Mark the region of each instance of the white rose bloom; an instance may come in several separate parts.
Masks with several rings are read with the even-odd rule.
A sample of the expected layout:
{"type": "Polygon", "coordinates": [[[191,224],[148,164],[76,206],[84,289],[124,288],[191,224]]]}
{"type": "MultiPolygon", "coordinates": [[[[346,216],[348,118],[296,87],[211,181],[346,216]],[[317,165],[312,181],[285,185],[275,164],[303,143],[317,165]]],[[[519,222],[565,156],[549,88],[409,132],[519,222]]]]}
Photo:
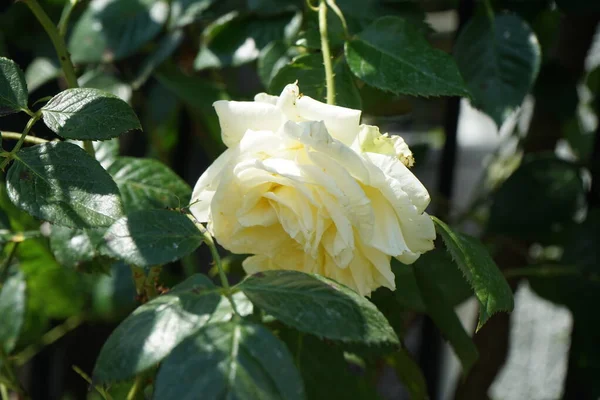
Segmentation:
{"type": "Polygon", "coordinates": [[[243,266],[247,273],[276,269],[295,270],[327,276],[352,288],[364,296],[381,286],[395,290],[394,276],[390,267],[391,256],[406,264],[413,263],[420,255],[434,247],[435,229],[431,219],[424,211],[430,201],[429,193],[408,168],[413,162],[412,154],[401,137],[382,135],[377,127],[359,124],[361,111],[325,104],[300,94],[297,84],[286,85],[280,97],[260,93],[253,102],[218,101],[213,104],[219,117],[223,141],[229,147],[202,175],[194,188],[191,211],[198,221],[207,223],[207,229],[223,247],[234,253],[253,254],[244,261],[243,266]]]}

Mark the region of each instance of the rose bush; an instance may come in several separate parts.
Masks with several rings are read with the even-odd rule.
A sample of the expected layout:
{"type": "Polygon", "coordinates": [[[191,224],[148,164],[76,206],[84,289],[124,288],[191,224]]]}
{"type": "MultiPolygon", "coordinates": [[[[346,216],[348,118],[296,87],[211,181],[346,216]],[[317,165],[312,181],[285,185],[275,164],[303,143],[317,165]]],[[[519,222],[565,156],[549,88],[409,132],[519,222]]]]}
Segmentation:
{"type": "Polygon", "coordinates": [[[361,111],[325,104],[301,94],[296,84],[286,85],[280,97],[259,93],[253,102],[219,101],[213,103],[219,118],[223,141],[229,147],[202,175],[195,186],[190,210],[198,221],[207,223],[208,230],[223,247],[234,253],[251,254],[242,264],[247,273],[273,269],[295,270],[324,275],[351,287],[364,296],[381,286],[395,290],[394,275],[390,267],[391,256],[406,264],[414,263],[422,253],[432,250],[435,233],[433,222],[424,211],[430,200],[427,190],[409,169],[413,162],[412,154],[403,139],[398,136],[382,135],[376,126],[360,125],[361,111]]]}

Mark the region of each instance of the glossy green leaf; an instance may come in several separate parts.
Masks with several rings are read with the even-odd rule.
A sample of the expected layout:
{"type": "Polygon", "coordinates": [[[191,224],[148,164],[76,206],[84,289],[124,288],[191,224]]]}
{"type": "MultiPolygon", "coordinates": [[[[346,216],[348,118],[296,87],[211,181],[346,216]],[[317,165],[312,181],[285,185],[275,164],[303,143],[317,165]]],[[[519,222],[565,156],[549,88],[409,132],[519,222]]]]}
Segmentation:
{"type": "Polygon", "coordinates": [[[305,398],[302,381],[287,347],[269,331],[265,327],[238,319],[228,322],[209,325],[177,346],[161,365],[157,376],[153,399],[190,399],[203,398],[212,399],[269,400],[273,399],[298,400],[305,398]]]}
{"type": "Polygon", "coordinates": [[[25,71],[25,81],[30,92],[33,92],[46,83],[61,76],[61,70],[58,62],[47,58],[41,58],[36,58],[30,63],[25,71]]]}
{"type": "Polygon", "coordinates": [[[351,71],[360,79],[372,86],[398,94],[405,94],[417,96],[470,96],[456,65],[451,56],[437,49],[432,48],[419,30],[405,19],[394,17],[384,17],[375,21],[354,38],[346,42],[345,49],[346,59],[351,71]]]}
{"type": "Polygon", "coordinates": [[[78,88],[74,89],[68,89],[55,96],[41,109],[44,123],[53,131],[64,138],[82,140],[104,140],[116,137],[130,130],[141,129],[141,125],[132,108],[125,102],[116,96],[98,89],[86,88],[78,88]]]}
{"type": "Polygon", "coordinates": [[[139,307],[117,327],[105,343],[96,362],[94,370],[94,380],[104,383],[124,380],[150,368],[167,356],[173,349],[187,337],[195,333],[207,323],[217,307],[221,298],[218,288],[204,275],[198,274],[192,276],[166,293],[139,307]]]}
{"type": "Polygon", "coordinates": [[[206,43],[200,50],[196,58],[194,65],[197,70],[230,66],[238,66],[255,60],[259,55],[261,50],[273,41],[290,38],[297,32],[301,19],[301,15],[288,13],[266,18],[242,17],[232,14],[233,18],[226,18],[216,21],[211,27],[207,28],[206,43]]]}
{"type": "Polygon", "coordinates": [[[20,272],[9,277],[0,288],[0,314],[2,317],[2,322],[0,325],[0,347],[4,354],[9,354],[14,348],[22,328],[24,320],[26,308],[26,283],[23,274],[20,272]]]}
{"type": "Polygon", "coordinates": [[[528,239],[541,240],[547,237],[559,226],[570,222],[577,211],[585,192],[583,182],[580,176],[580,169],[576,164],[556,158],[554,155],[535,155],[526,158],[521,165],[502,185],[494,195],[488,223],[488,230],[492,233],[528,239]]]}
{"type": "Polygon", "coordinates": [[[461,363],[463,371],[463,375],[467,375],[470,369],[479,357],[477,348],[456,314],[453,307],[447,300],[437,284],[422,270],[417,268],[415,271],[416,280],[423,297],[427,312],[444,337],[450,344],[458,357],[461,363]]]}
{"type": "Polygon", "coordinates": [[[109,228],[104,237],[106,244],[100,249],[103,254],[116,258],[137,266],[151,266],[175,261],[191,253],[202,243],[203,237],[201,233],[191,220],[185,215],[175,211],[155,209],[138,211],[120,219],[109,228]]]}
{"type": "Polygon", "coordinates": [[[453,231],[443,222],[433,217],[436,226],[436,230],[443,240],[445,245],[456,264],[472,287],[476,297],[480,303],[478,328],[479,330],[493,314],[499,311],[512,311],[514,304],[512,291],[502,274],[486,249],[480,241],[473,237],[453,231]]]}
{"type": "Polygon", "coordinates": [[[24,74],[17,64],[13,61],[4,57],[0,57],[0,117],[21,111],[28,108],[28,91],[24,74]]]}
{"type": "Polygon", "coordinates": [[[80,228],[108,226],[114,223],[123,214],[118,188],[110,176],[97,161],[91,158],[86,152],[76,145],[63,142],[51,142],[22,149],[17,153],[13,164],[7,173],[7,190],[10,200],[18,207],[33,216],[58,225],[80,228]]]}
{"type": "Polygon", "coordinates": [[[294,271],[266,271],[249,276],[237,286],[253,303],[285,324],[304,332],[331,339],[373,345],[399,345],[398,339],[389,323],[381,313],[369,300],[346,287],[334,281],[321,276],[294,271]]]}
{"type": "MultiPolygon", "coordinates": [[[[289,64],[280,69],[272,79],[269,88],[269,92],[275,95],[279,95],[285,86],[298,80],[298,84],[303,94],[311,97],[322,102],[326,102],[326,87],[324,84],[325,74],[322,55],[318,54],[308,54],[297,57],[289,64]]],[[[361,109],[361,99],[353,77],[344,61],[343,56],[334,61],[333,67],[336,92],[336,105],[357,109],[361,109]]]]}
{"type": "Polygon", "coordinates": [[[169,168],[158,161],[150,159],[141,159],[130,157],[119,157],[111,166],[108,171],[112,176],[120,190],[125,210],[129,212],[152,208],[177,208],[188,204],[191,193],[191,189],[188,184],[169,168]]]}
{"type": "Polygon", "coordinates": [[[541,61],[541,51],[536,36],[526,22],[516,15],[509,14],[496,16],[492,23],[486,14],[480,14],[469,21],[459,35],[454,50],[455,57],[459,68],[473,97],[473,104],[491,117],[499,127],[513,111],[520,107],[526,95],[532,87],[538,73],[541,61]]]}
{"type": "Polygon", "coordinates": [[[168,2],[163,0],[92,0],[86,7],[83,14],[76,23],[70,36],[68,46],[74,62],[83,63],[111,62],[122,59],[134,54],[146,43],[151,40],[159,34],[168,17],[169,11],[168,2]]]}
{"type": "Polygon", "coordinates": [[[60,226],[54,226],[51,228],[50,241],[50,247],[57,261],[64,267],[75,268],[84,262],[93,260],[98,254],[97,247],[102,241],[105,229],[76,229],[60,226]]]}

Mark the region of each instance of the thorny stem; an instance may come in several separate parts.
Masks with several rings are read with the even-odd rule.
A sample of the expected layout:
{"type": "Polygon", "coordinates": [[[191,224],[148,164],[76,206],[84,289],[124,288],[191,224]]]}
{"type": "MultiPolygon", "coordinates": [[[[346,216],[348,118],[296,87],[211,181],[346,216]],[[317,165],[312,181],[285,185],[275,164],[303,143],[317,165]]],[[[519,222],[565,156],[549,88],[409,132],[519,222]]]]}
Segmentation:
{"type": "Polygon", "coordinates": [[[324,65],[327,94],[327,104],[335,105],[335,87],[332,62],[329,45],[327,29],[327,0],[320,0],[319,5],[319,29],[321,40],[321,47],[324,65]]]}
{"type": "MultiPolygon", "coordinates": [[[[77,88],[79,87],[75,70],[62,35],[46,13],[36,0],[22,0],[27,5],[46,31],[52,42],[59,59],[60,64],[69,88],[77,88]]],[[[95,158],[95,151],[91,141],[83,141],[83,147],[91,156],[95,158]]],[[[66,30],[66,26],[68,21],[68,15],[63,15],[62,22],[64,26],[63,30],[66,30]]],[[[74,7],[76,0],[70,0],[74,7]]]]}

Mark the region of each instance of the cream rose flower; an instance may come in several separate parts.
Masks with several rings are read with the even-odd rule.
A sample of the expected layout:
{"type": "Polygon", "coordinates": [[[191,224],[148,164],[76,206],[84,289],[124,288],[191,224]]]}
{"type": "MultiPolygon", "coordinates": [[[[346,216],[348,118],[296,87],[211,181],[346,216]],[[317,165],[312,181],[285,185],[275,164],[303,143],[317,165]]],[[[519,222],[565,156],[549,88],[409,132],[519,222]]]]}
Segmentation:
{"type": "Polygon", "coordinates": [[[191,211],[198,221],[207,223],[207,229],[223,247],[234,253],[253,254],[242,263],[247,273],[276,269],[295,270],[320,274],[336,280],[367,296],[380,285],[395,290],[394,276],[390,267],[391,256],[407,264],[414,262],[422,253],[432,249],[435,232],[431,219],[424,211],[430,200],[428,192],[407,167],[413,164],[412,153],[400,137],[382,135],[377,127],[359,124],[361,111],[324,104],[300,93],[297,84],[289,84],[279,97],[260,93],[253,102],[218,101],[213,104],[219,117],[223,141],[229,147],[201,176],[193,190],[191,211]]]}

